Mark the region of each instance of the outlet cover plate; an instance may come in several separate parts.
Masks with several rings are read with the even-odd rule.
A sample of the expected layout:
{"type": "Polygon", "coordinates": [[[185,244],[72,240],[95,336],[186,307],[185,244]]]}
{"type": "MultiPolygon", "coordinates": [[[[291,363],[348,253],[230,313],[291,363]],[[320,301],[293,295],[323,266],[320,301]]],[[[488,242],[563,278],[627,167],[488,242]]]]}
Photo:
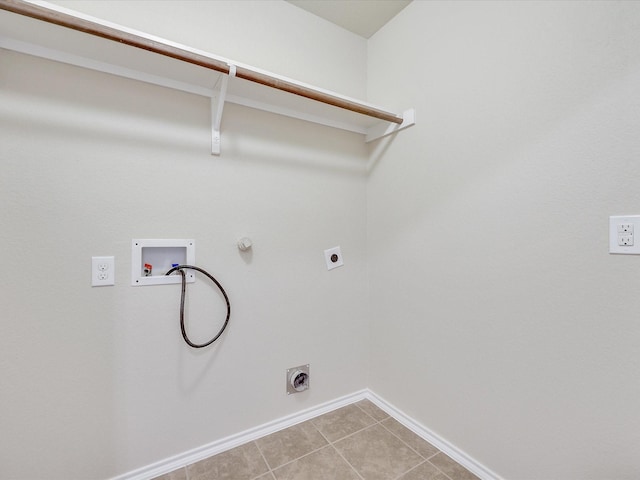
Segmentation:
{"type": "Polygon", "coordinates": [[[111,286],[115,284],[115,261],[113,256],[94,256],[92,259],[92,269],[91,286],[111,286]]]}
{"type": "Polygon", "coordinates": [[[640,231],[640,214],[633,216],[609,216],[609,253],[616,254],[640,254],[640,241],[634,238],[636,233],[640,231]],[[622,231],[623,225],[626,231],[622,231]],[[625,227],[629,226],[630,230],[625,227]]]}
{"type": "MultiPolygon", "coordinates": [[[[191,265],[195,265],[195,239],[132,239],[132,286],[157,285],[181,283],[181,277],[178,273],[166,277],[165,273],[176,263],[191,265]],[[145,274],[145,264],[152,265],[151,275],[145,274]]],[[[186,283],[195,283],[195,274],[189,271],[186,275],[186,283]]]]}

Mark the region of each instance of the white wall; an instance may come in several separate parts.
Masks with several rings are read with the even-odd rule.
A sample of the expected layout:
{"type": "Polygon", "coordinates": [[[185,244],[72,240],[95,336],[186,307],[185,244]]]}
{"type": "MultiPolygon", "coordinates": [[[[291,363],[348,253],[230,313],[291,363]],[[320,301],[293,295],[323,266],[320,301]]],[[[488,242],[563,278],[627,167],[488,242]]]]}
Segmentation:
{"type": "Polygon", "coordinates": [[[350,96],[363,99],[366,94],[366,40],[282,0],[205,0],[155,1],[151,5],[148,1],[54,0],[52,3],[90,15],[228,58],[350,96]]]}
{"type": "MultiPolygon", "coordinates": [[[[0,239],[4,273],[1,277],[0,394],[0,479],[103,479],[132,470],[366,387],[366,356],[365,183],[366,150],[360,136],[231,105],[224,108],[222,157],[211,157],[208,99],[0,50],[0,239]],[[230,325],[222,340],[214,347],[194,352],[183,343],[178,324],[179,286],[130,287],[131,238],[195,238],[197,264],[211,271],[227,289],[233,307],[230,325]],[[90,261],[92,255],[115,255],[116,286],[90,288],[90,261]],[[285,368],[310,362],[313,388],[302,395],[285,396],[285,368]],[[324,265],[323,250],[341,244],[346,265],[329,273],[324,265]],[[252,254],[240,254],[235,243],[244,234],[255,240],[252,254]]],[[[352,95],[363,96],[367,43],[284,2],[193,2],[188,10],[182,2],[63,2],[69,6],[229,57],[352,95]]],[[[193,336],[201,340],[214,330],[213,319],[225,313],[206,281],[201,280],[190,289],[189,317],[193,336]]]]}
{"type": "Polygon", "coordinates": [[[639,257],[608,255],[608,215],[640,213],[639,167],[640,147],[640,2],[438,2],[414,1],[369,42],[368,100],[394,108],[416,106],[418,123],[389,142],[372,146],[377,152],[387,148],[373,168],[368,186],[368,233],[371,280],[370,305],[373,332],[371,389],[507,479],[631,479],[640,476],[640,381],[640,336],[639,257]]]}
{"type": "MultiPolygon", "coordinates": [[[[361,171],[367,154],[358,136],[229,105],[225,109],[222,158],[209,156],[209,110],[205,99],[0,50],[0,244],[5,258],[0,293],[2,307],[0,425],[0,478],[103,478],[122,473],[367,386],[507,479],[638,477],[640,385],[637,381],[640,335],[636,315],[637,258],[607,254],[607,216],[640,213],[634,181],[637,176],[640,62],[640,4],[629,2],[413,2],[368,44],[283,2],[182,2],[68,2],[57,3],[346,94],[363,98],[367,79],[369,100],[392,108],[418,107],[418,125],[370,147],[374,161],[368,181],[361,171]],[[187,349],[178,333],[177,286],[129,287],[130,239],[136,237],[195,237],[197,263],[211,270],[229,290],[233,311],[231,327],[217,346],[203,352],[187,349]],[[285,397],[283,379],[286,367],[311,362],[314,388],[302,396],[285,397]],[[116,255],[116,287],[89,288],[90,256],[116,255]],[[322,249],[341,244],[348,265],[328,273],[322,264],[322,249]],[[253,255],[240,255],[234,243],[243,234],[255,239],[253,255]],[[362,379],[356,384],[344,372],[345,364],[362,379]],[[249,381],[237,381],[238,368],[250,371],[249,381]],[[373,342],[366,344],[369,311],[373,342]]],[[[190,308],[194,334],[206,336],[211,309],[223,314],[204,281],[193,286],[190,308]]]]}

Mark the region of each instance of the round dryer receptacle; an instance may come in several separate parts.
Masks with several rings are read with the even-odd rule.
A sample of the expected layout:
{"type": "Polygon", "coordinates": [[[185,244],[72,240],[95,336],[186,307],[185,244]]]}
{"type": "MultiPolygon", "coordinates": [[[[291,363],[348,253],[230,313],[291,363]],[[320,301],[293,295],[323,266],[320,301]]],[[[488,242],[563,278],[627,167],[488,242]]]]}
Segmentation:
{"type": "Polygon", "coordinates": [[[291,385],[293,389],[299,392],[308,389],[308,374],[300,370],[296,370],[291,376],[291,385]]]}
{"type": "Polygon", "coordinates": [[[309,389],[310,385],[309,365],[308,364],[287,369],[287,379],[286,390],[288,395],[302,392],[309,389]]]}

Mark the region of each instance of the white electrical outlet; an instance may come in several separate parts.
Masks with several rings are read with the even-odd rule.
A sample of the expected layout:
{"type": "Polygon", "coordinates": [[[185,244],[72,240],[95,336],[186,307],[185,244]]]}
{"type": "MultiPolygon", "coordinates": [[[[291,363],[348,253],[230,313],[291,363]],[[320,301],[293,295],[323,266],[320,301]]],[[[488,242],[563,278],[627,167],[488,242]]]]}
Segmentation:
{"type": "Polygon", "coordinates": [[[115,284],[115,262],[113,256],[99,256],[97,257],[92,257],[92,269],[91,286],[107,286],[115,284]]]}
{"type": "Polygon", "coordinates": [[[620,254],[640,254],[640,245],[635,240],[634,231],[640,228],[640,216],[610,216],[609,229],[609,252],[620,254]]]}
{"type": "Polygon", "coordinates": [[[618,237],[618,246],[634,246],[634,225],[631,223],[623,223],[617,225],[618,237]]]}

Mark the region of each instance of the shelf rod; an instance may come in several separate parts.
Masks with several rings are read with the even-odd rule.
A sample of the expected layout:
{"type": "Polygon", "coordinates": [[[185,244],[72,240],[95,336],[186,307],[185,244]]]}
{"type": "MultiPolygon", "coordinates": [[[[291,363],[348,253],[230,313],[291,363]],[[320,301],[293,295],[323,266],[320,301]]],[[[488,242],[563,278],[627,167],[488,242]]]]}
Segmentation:
{"type": "MultiPolygon", "coordinates": [[[[152,39],[116,28],[45,7],[22,0],[0,0],[0,9],[29,17],[121,43],[229,75],[230,68],[228,62],[162,42],[158,39],[152,39]]],[[[241,66],[236,67],[236,77],[323,103],[382,120],[398,124],[403,122],[402,116],[351,100],[279,78],[241,66]]]]}

